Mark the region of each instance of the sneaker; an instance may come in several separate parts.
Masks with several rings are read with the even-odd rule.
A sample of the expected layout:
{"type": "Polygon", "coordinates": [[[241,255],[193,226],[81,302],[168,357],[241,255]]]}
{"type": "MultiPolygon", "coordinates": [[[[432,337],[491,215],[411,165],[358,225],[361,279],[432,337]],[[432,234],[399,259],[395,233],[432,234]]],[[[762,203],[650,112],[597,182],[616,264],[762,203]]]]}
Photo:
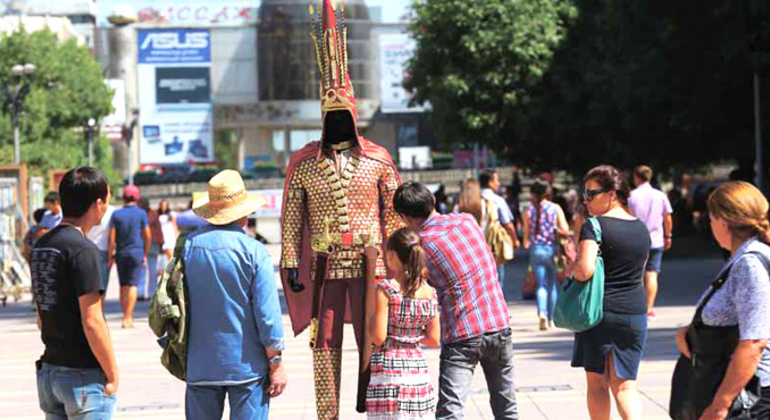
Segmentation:
{"type": "Polygon", "coordinates": [[[656,313],[655,315],[654,311],[649,311],[647,314],[648,321],[649,320],[655,320],[656,318],[656,313]]]}
{"type": "Polygon", "coordinates": [[[550,329],[554,329],[556,328],[555,323],[553,320],[550,320],[548,324],[548,325],[550,329]]]}
{"type": "Polygon", "coordinates": [[[539,328],[542,332],[543,331],[548,329],[547,320],[546,318],[539,318],[539,328]]]}

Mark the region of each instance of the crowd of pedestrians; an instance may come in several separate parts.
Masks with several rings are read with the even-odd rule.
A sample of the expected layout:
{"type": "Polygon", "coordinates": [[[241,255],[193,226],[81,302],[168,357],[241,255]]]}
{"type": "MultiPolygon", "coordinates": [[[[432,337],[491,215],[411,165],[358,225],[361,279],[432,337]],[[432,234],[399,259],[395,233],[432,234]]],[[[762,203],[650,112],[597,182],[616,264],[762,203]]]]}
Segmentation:
{"type": "MultiPolygon", "coordinates": [[[[58,194],[48,196],[50,205],[28,237],[37,315],[45,350],[36,367],[41,407],[49,418],[111,418],[120,377],[102,308],[111,265],[117,264],[124,328],[133,326],[132,312],[137,297],[153,296],[160,266],[178,260],[183,268],[191,309],[185,371],[187,418],[195,419],[221,418],[226,397],[234,418],[268,418],[270,398],[280,396],[288,382],[282,359],[284,332],[272,261],[266,247],[244,233],[249,218],[265,201],[247,192],[237,171],[224,171],[210,180],[208,194],[191,206],[198,228],[189,230],[182,247],[175,252],[177,221],[164,200],[154,211],[133,185],[123,189],[123,207],[116,210],[110,203],[110,191],[103,173],[83,166],[65,174],[58,194]],[[80,403],[72,397],[75,386],[99,396],[80,403]]],[[[465,418],[465,403],[475,369],[480,363],[487,381],[492,411],[498,419],[518,419],[514,382],[514,348],[500,268],[488,242],[489,225],[496,222],[515,236],[517,226],[505,199],[496,194],[500,177],[492,171],[464,182],[454,213],[442,214],[430,189],[416,182],[405,182],[394,192],[393,206],[405,226],[389,238],[384,257],[394,277],[377,281],[374,316],[367,327],[372,338],[371,377],[366,394],[366,408],[371,418],[465,418]],[[434,389],[420,345],[441,347],[438,385],[434,389]]],[[[622,419],[642,419],[642,401],[636,381],[646,342],[663,251],[672,247],[672,208],[666,195],[650,186],[653,171],[644,165],[634,169],[632,192],[627,177],[612,166],[598,166],[583,177],[582,211],[574,214],[583,221],[577,234],[577,255],[566,271],[576,283],[593,282],[599,269],[603,275],[602,319],[588,330],[576,332],[571,365],[586,371],[588,411],[592,419],[609,419],[612,397],[622,419]]],[[[674,383],[686,383],[672,394],[672,418],[722,419],[736,407],[735,400],[754,393],[758,396],[742,407],[756,419],[770,416],[770,310],[770,226],[767,200],[755,187],[743,182],[729,182],[714,190],[707,202],[714,238],[732,255],[698,303],[693,322],[673,337],[685,360],[704,360],[698,364],[685,361],[677,366],[674,383]],[[704,386],[704,366],[708,367],[709,389],[704,386]]],[[[560,237],[570,237],[570,224],[563,208],[553,200],[552,183],[540,179],[530,186],[530,206],[522,212],[523,246],[528,250],[537,282],[537,313],[540,330],[552,328],[559,294],[555,263],[560,237]]]]}

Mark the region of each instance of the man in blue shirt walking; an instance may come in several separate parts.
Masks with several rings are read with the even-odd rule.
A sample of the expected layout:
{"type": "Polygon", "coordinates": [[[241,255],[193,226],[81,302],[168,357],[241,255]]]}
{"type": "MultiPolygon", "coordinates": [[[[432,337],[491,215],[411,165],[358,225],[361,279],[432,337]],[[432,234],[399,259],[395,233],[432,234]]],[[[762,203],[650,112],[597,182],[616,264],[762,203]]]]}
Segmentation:
{"type": "Polygon", "coordinates": [[[140,197],[139,189],[133,185],[128,185],[123,190],[124,207],[114,212],[110,222],[110,228],[108,250],[108,273],[114,262],[117,266],[120,288],[120,303],[123,310],[123,328],[133,328],[133,311],[136,303],[139,283],[146,274],[147,259],[151,243],[151,237],[147,213],[136,205],[140,197]]]}
{"type": "Polygon", "coordinates": [[[280,395],[286,386],[286,376],[281,359],[284,342],[281,308],[279,302],[272,260],[264,245],[244,233],[249,215],[265,204],[264,199],[248,193],[238,171],[224,170],[211,179],[208,186],[208,194],[195,202],[193,207],[196,214],[211,224],[187,235],[183,253],[185,279],[189,293],[190,318],[187,363],[186,419],[220,419],[223,412],[225,395],[228,399],[232,419],[268,419],[269,399],[280,395]]]}

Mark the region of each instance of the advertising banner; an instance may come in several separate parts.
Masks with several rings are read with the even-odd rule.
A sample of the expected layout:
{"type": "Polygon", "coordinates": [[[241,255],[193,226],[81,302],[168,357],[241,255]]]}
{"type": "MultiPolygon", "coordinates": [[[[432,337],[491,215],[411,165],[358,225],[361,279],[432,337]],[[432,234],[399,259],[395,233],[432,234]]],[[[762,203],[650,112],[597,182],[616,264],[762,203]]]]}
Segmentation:
{"type": "Polygon", "coordinates": [[[138,66],[140,121],[140,164],[170,164],[192,162],[210,162],[214,160],[210,64],[211,60],[210,35],[209,30],[193,29],[161,29],[157,30],[139,30],[138,66]]]}
{"type": "Polygon", "coordinates": [[[257,24],[257,12],[261,1],[257,0],[99,0],[98,5],[97,26],[106,27],[112,26],[107,19],[114,14],[116,7],[128,5],[137,16],[140,24],[153,25],[165,25],[171,27],[232,27],[253,25],[257,24]]]}
{"type": "Polygon", "coordinates": [[[416,47],[414,40],[407,34],[380,34],[379,38],[380,68],[380,87],[381,111],[385,113],[424,112],[424,107],[409,107],[408,103],[412,96],[403,88],[403,83],[406,73],[406,66],[409,59],[413,57],[416,47]]]}

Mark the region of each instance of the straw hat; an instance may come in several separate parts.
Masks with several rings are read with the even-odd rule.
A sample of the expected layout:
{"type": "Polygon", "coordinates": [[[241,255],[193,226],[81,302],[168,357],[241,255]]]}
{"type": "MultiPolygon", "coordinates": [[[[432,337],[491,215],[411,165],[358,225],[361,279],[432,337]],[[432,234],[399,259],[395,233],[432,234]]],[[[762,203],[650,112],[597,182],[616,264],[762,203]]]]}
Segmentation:
{"type": "Polygon", "coordinates": [[[261,197],[248,193],[239,172],[232,170],[224,170],[213,177],[208,184],[208,192],[194,202],[193,207],[195,214],[214,225],[225,225],[248,216],[266,204],[266,200],[261,197]]]}

